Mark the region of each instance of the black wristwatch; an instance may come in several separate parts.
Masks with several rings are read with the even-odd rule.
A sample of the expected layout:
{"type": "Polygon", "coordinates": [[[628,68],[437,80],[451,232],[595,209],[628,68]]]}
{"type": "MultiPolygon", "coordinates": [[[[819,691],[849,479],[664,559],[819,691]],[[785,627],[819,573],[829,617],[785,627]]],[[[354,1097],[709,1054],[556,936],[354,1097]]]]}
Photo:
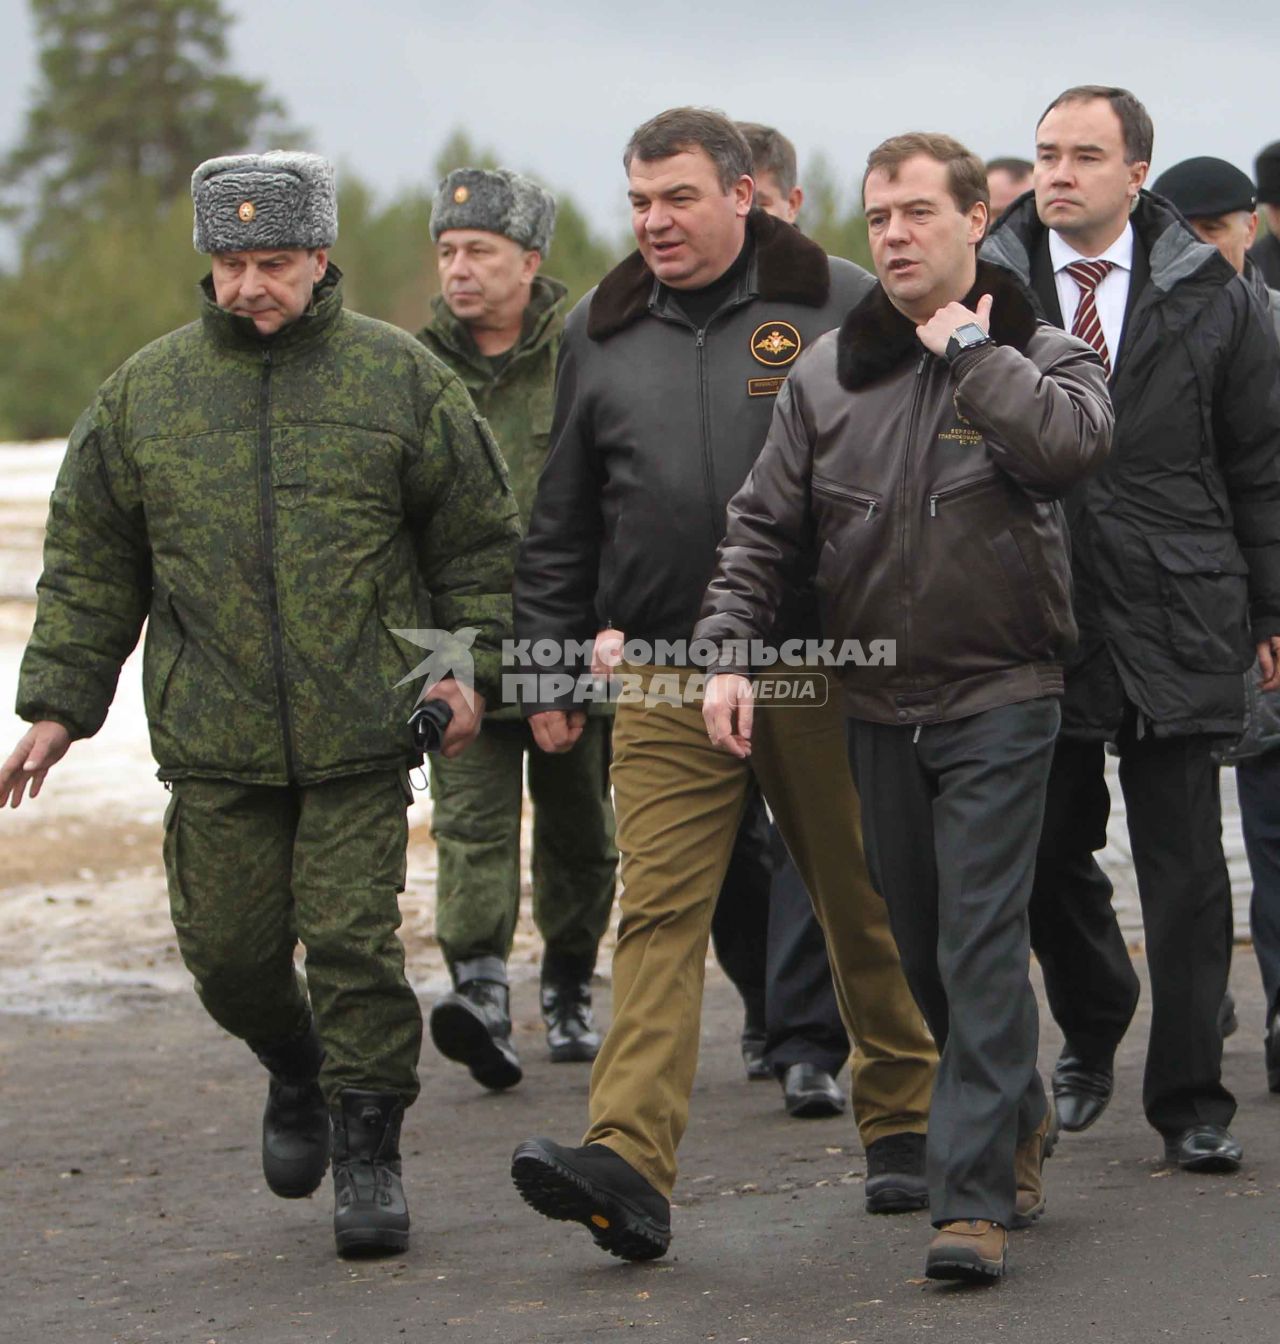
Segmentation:
{"type": "Polygon", "coordinates": [[[954,331],[945,348],[945,357],[949,363],[953,362],[962,352],[994,343],[991,337],[978,324],[970,322],[960,326],[954,331]]]}

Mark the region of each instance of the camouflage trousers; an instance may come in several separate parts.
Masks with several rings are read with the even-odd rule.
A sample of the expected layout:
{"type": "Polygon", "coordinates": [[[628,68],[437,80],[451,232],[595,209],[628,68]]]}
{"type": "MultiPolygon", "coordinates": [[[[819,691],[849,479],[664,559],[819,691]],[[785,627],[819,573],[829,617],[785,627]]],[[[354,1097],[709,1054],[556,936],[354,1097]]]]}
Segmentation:
{"type": "Polygon", "coordinates": [[[571,752],[558,756],[538,750],[524,721],[488,720],[473,746],[453,761],[432,756],[433,831],[438,847],[437,936],[449,965],[487,954],[507,960],[512,944],[520,896],[520,830],[525,757],[533,810],[532,865],[533,916],[545,944],[544,971],[563,967],[565,975],[589,974],[613,905],[617,864],[613,812],[609,794],[610,717],[589,717],[582,736],[571,752]]]}
{"type": "Polygon", "coordinates": [[[313,1012],[326,1055],[319,1082],[331,1104],[343,1088],[399,1093],[407,1104],[418,1095],[417,1064],[423,1027],[419,1004],[406,979],[398,897],[405,880],[409,783],[405,773],[383,770],[305,786],[253,786],[225,780],[175,780],[165,820],[164,854],[172,917],[180,951],[207,1012],[226,1030],[257,1048],[274,1046],[298,1035],[313,1012]],[[294,954],[299,941],[306,952],[304,978],[295,971],[294,954]]]}

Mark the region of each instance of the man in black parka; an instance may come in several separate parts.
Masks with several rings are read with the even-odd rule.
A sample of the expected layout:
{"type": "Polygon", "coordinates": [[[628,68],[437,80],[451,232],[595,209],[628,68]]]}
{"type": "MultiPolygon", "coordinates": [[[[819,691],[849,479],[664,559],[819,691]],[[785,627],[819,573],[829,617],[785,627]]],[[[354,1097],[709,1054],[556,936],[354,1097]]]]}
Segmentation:
{"type": "Polygon", "coordinates": [[[1109,369],[1117,425],[1109,462],[1067,499],[1080,644],[1068,669],[1062,728],[1052,770],[1031,909],[1032,945],[1044,969],[1049,1004],[1067,1039],[1053,1079],[1062,1125],[1079,1131],[1094,1122],[1111,1096],[1113,1054],[1134,1012],[1140,988],[1110,902],[1111,887],[1092,854],[1105,845],[1109,798],[1103,771],[1105,742],[1115,743],[1143,914],[1152,992],[1152,1022],[1144,1085],[1146,1118],[1164,1136],[1167,1161],[1190,1170],[1235,1170],[1243,1152],[1228,1131],[1236,1103],[1221,1081],[1222,1040],[1216,1019],[1228,976],[1231,936],[1230,888],[1222,848],[1215,738],[1239,732],[1243,714],[1241,674],[1258,654],[1266,688],[1280,679],[1280,359],[1259,307],[1234,269],[1161,200],[1141,191],[1151,154],[1152,127],[1142,103],[1125,90],[1088,86],[1061,94],[1038,123],[1034,191],[1014,205],[983,247],[984,258],[1011,270],[1035,289],[1047,317],[1093,343],[1109,369]]]}

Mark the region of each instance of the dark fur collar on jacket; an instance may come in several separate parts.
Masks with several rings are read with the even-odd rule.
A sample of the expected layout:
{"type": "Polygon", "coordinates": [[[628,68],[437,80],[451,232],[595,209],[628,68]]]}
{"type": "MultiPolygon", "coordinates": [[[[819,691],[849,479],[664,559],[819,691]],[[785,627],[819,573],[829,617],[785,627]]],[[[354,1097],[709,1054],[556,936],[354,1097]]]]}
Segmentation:
{"type": "MultiPolygon", "coordinates": [[[[831,288],[828,258],[821,248],[794,228],[756,209],[748,217],[748,229],[755,245],[751,271],[757,296],[766,301],[796,303],[819,308],[826,302],[831,288]]],[[[655,277],[637,250],[606,275],[593,294],[588,313],[587,335],[593,340],[604,341],[648,313],[655,289],[655,277]]]]}
{"type": "MultiPolygon", "coordinates": [[[[917,324],[896,309],[879,284],[848,314],[837,337],[837,377],[846,390],[856,391],[882,378],[922,350],[915,333],[917,324]]],[[[998,345],[1008,345],[1024,352],[1035,330],[1037,318],[1031,297],[1014,276],[1004,268],[978,261],[976,283],[964,300],[965,307],[975,311],[979,297],[988,293],[994,297],[989,330],[998,345]]]]}

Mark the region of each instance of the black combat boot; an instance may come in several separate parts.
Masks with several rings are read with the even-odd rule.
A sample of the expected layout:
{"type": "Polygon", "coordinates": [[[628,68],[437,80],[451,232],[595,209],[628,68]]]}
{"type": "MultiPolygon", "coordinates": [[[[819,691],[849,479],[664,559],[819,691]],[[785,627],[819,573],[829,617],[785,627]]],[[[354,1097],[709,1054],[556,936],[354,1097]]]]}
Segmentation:
{"type": "Polygon", "coordinates": [[[338,1104],[331,1113],[333,1128],[334,1229],[337,1252],[344,1257],[402,1252],[408,1247],[410,1221],[402,1184],[399,1142],[404,1105],[399,1094],[347,1089],[339,1093],[338,1104]]]}
{"type": "Polygon", "coordinates": [[[435,1004],[429,1018],[429,1030],[436,1048],[446,1057],[466,1064],[475,1080],[491,1090],[502,1090],[517,1085],[522,1079],[522,1069],[510,1038],[509,992],[504,962],[496,956],[484,956],[453,964],[450,968],[456,989],[435,1004]]]}
{"type": "Polygon", "coordinates": [[[549,952],[544,957],[541,976],[540,1001],[551,1062],[589,1062],[594,1060],[600,1048],[600,1037],[594,1026],[591,992],[591,978],[594,968],[592,959],[567,957],[549,952]]]}
{"type": "Polygon", "coordinates": [[[271,1191],[282,1198],[303,1198],[318,1189],[329,1161],[330,1135],[328,1110],[317,1081],[324,1054],[313,1020],[304,1033],[290,1041],[267,1047],[253,1047],[256,1055],[270,1073],[267,1099],[262,1122],[262,1161],[264,1177],[271,1191]]]}

